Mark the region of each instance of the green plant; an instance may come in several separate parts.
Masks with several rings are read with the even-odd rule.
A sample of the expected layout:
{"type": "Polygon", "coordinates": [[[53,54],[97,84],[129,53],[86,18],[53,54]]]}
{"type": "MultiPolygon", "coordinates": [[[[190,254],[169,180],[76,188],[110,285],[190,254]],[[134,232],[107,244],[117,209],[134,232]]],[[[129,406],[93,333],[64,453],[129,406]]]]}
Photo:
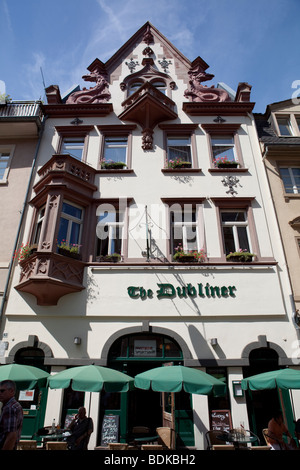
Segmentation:
{"type": "Polygon", "coordinates": [[[33,244],[28,244],[30,243],[24,244],[22,242],[20,249],[15,251],[15,255],[14,256],[18,261],[19,262],[23,261],[31,256],[33,252],[37,249],[37,245],[33,244]]]}
{"type": "Polygon", "coordinates": [[[58,249],[64,250],[69,252],[72,253],[79,253],[80,245],[76,244],[68,244],[70,243],[66,240],[60,240],[62,241],[57,244],[58,249]]]}
{"type": "Polygon", "coordinates": [[[215,166],[226,165],[230,165],[235,164],[233,165],[238,165],[239,163],[234,160],[230,160],[225,154],[225,156],[216,158],[214,161],[215,166]]]}
{"type": "Polygon", "coordinates": [[[245,249],[241,249],[239,250],[234,252],[230,252],[226,257],[226,258],[228,261],[233,260],[237,258],[241,261],[251,261],[254,255],[254,254],[245,249]]]}
{"type": "Polygon", "coordinates": [[[101,168],[107,169],[108,168],[122,168],[126,166],[126,163],[119,161],[108,160],[102,159],[101,162],[101,168]]]}
{"type": "Polygon", "coordinates": [[[176,159],[169,160],[167,166],[169,168],[174,168],[187,167],[191,166],[191,162],[187,161],[185,161],[179,158],[174,158],[176,159]]]}
{"type": "Polygon", "coordinates": [[[187,258],[186,257],[197,260],[199,262],[204,262],[206,259],[206,254],[204,250],[203,249],[199,251],[195,250],[191,250],[185,251],[182,247],[180,243],[175,249],[175,253],[176,252],[173,256],[173,260],[178,261],[179,261],[183,258],[187,258]]]}

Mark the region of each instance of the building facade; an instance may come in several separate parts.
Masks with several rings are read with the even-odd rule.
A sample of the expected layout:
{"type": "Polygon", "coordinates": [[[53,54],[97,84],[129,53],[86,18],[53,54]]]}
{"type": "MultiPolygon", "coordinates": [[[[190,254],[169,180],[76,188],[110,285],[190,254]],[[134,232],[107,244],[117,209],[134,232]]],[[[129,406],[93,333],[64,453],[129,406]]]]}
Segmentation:
{"type": "Polygon", "coordinates": [[[299,273],[299,249],[300,243],[299,228],[299,213],[300,209],[299,198],[299,181],[300,171],[299,167],[300,157],[300,105],[291,99],[284,101],[270,104],[264,114],[255,116],[262,153],[274,205],[279,226],[293,292],[293,298],[295,313],[295,321],[299,325],[300,294],[299,273]]]}
{"type": "MultiPolygon", "coordinates": [[[[240,82],[235,93],[224,86],[202,85],[213,78],[204,59],[197,57],[192,63],[150,23],[146,23],[105,63],[95,58],[83,79],[95,83],[89,88],[77,89],[63,98],[57,85],[46,88],[47,104],[43,106],[46,121],[37,159],[22,242],[33,247],[30,256],[16,263],[1,329],[8,345],[1,363],[9,363],[21,357],[39,360],[52,374],[69,367],[94,363],[121,370],[131,376],[154,367],[172,363],[201,369],[227,382],[227,397],[217,398],[180,393],[176,397],[176,426],[179,445],[205,449],[205,432],[219,422],[225,412],[230,425],[237,426],[241,423],[257,432],[266,426],[271,413],[269,398],[244,396],[239,387],[242,378],[261,371],[293,364],[292,344],[297,340],[297,326],[294,322],[290,282],[256,132],[250,84],[240,82]]],[[[162,425],[160,393],[137,390],[123,394],[82,394],[66,390],[49,390],[44,396],[45,425],[54,419],[64,427],[65,417],[85,401],[96,426],[90,442],[91,449],[100,443],[103,415],[110,412],[120,417],[120,440],[125,441],[135,426],[146,426],[152,429],[162,425]]]]}

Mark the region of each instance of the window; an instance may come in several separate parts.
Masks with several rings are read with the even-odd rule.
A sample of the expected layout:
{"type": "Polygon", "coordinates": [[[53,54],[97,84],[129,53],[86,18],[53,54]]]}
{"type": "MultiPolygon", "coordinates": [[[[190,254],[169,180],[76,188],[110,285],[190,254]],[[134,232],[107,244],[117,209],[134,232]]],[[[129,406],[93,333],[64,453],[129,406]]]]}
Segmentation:
{"type": "Polygon", "coordinates": [[[97,256],[103,256],[122,253],[122,244],[124,223],[124,219],[125,213],[112,207],[108,210],[102,209],[98,215],[98,221],[96,229],[97,239],[97,256]]]}
{"type": "Polygon", "coordinates": [[[247,214],[245,211],[225,210],[221,210],[221,218],[223,237],[225,253],[226,255],[232,252],[239,251],[240,249],[244,250],[251,251],[250,246],[248,232],[248,227],[247,214]]]}
{"type": "Polygon", "coordinates": [[[287,193],[291,193],[298,194],[300,191],[300,167],[298,168],[280,168],[280,173],[284,186],[286,194],[287,193]]]}
{"type": "Polygon", "coordinates": [[[171,208],[171,252],[175,255],[177,247],[181,247],[185,251],[197,251],[200,249],[199,244],[197,232],[197,218],[195,209],[187,208],[175,210],[171,208]]]}
{"type": "Polygon", "coordinates": [[[64,241],[71,245],[80,245],[81,238],[81,234],[83,222],[83,209],[79,207],[67,202],[63,202],[62,208],[59,225],[58,235],[57,240],[58,244],[64,241]]]}
{"type": "Polygon", "coordinates": [[[90,132],[94,129],[94,126],[79,125],[81,126],[56,126],[55,128],[57,133],[59,137],[57,149],[57,153],[68,154],[80,161],[86,162],[89,136],[90,132]]]}
{"type": "Polygon", "coordinates": [[[180,162],[186,162],[191,164],[191,140],[189,136],[169,136],[167,139],[167,156],[169,167],[173,163],[175,166],[177,161],[180,165],[180,162]]]}
{"type": "Polygon", "coordinates": [[[13,151],[11,150],[13,149],[5,148],[0,149],[0,183],[2,182],[6,182],[9,170],[11,160],[13,151]]]}
{"type": "Polygon", "coordinates": [[[45,206],[43,206],[38,212],[36,222],[33,238],[32,243],[38,245],[40,238],[43,220],[44,220],[45,212],[45,206]]]}
{"type": "Polygon", "coordinates": [[[84,142],[84,138],[64,138],[62,144],[61,153],[64,154],[69,154],[73,157],[81,161],[83,158],[84,142]]]}
{"type": "Polygon", "coordinates": [[[174,168],[178,169],[183,168],[188,168],[192,171],[200,171],[198,165],[196,141],[195,131],[198,127],[198,124],[159,124],[159,128],[164,131],[164,168],[162,171],[167,173],[171,171],[172,172],[174,168]]]}
{"type": "Polygon", "coordinates": [[[106,163],[111,162],[120,162],[126,164],[127,160],[127,146],[128,140],[127,136],[115,136],[111,137],[106,137],[104,145],[104,160],[106,163]]]}
{"type": "Polygon", "coordinates": [[[98,129],[101,133],[103,137],[100,155],[100,167],[104,172],[108,170],[123,169],[125,174],[127,172],[132,172],[131,166],[132,162],[132,131],[137,128],[135,124],[124,125],[106,125],[98,126],[98,129]]]}
{"type": "Polygon", "coordinates": [[[298,130],[299,133],[300,131],[300,117],[296,117],[296,122],[298,130]]]}
{"type": "Polygon", "coordinates": [[[290,119],[289,117],[277,117],[277,122],[279,129],[280,135],[283,136],[291,136],[292,134],[292,130],[291,126],[290,119]]]}
{"type": "Polygon", "coordinates": [[[214,136],[211,138],[212,146],[212,150],[214,163],[216,163],[220,160],[221,161],[225,158],[231,162],[235,162],[236,160],[234,140],[235,139],[231,136],[214,136]]]}
{"type": "Polygon", "coordinates": [[[128,91],[128,96],[129,96],[136,92],[143,84],[143,82],[135,82],[131,84],[128,91]]]}
{"type": "Polygon", "coordinates": [[[164,81],[160,81],[156,80],[158,81],[154,81],[150,84],[152,85],[161,92],[165,94],[166,92],[166,85],[164,81]]]}
{"type": "Polygon", "coordinates": [[[225,164],[231,167],[238,168],[245,172],[245,169],[240,168],[243,164],[242,152],[238,135],[238,131],[240,130],[240,124],[207,124],[203,123],[202,127],[208,135],[208,144],[210,147],[210,151],[212,167],[209,171],[216,171],[225,164]]]}

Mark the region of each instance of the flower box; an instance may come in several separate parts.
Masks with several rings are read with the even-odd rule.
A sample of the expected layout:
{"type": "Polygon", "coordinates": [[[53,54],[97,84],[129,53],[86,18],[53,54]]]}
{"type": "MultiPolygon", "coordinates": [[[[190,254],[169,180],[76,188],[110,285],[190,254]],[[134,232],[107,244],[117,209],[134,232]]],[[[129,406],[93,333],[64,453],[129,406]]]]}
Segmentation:
{"type": "Polygon", "coordinates": [[[232,262],[252,262],[255,255],[252,253],[246,252],[246,251],[244,252],[240,251],[242,252],[237,252],[231,253],[226,256],[226,260],[232,262]]]}
{"type": "Polygon", "coordinates": [[[175,260],[176,262],[185,263],[198,263],[198,258],[197,260],[194,256],[186,255],[182,255],[184,256],[177,257],[175,260]]]}
{"type": "Polygon", "coordinates": [[[237,168],[239,164],[235,162],[230,162],[232,163],[221,163],[217,164],[217,167],[220,168],[237,168]]]}
{"type": "Polygon", "coordinates": [[[174,160],[169,160],[167,163],[167,168],[175,169],[186,168],[191,168],[192,165],[191,162],[182,160],[180,159],[176,159],[174,160]]]}
{"type": "Polygon", "coordinates": [[[62,248],[58,248],[58,253],[64,256],[71,257],[69,258],[77,259],[77,260],[81,258],[81,256],[79,252],[73,251],[68,250],[70,249],[62,248]]]}
{"type": "Polygon", "coordinates": [[[122,162],[116,162],[108,160],[109,161],[102,160],[101,163],[101,169],[123,169],[127,166],[126,163],[122,162]]]}
{"type": "Polygon", "coordinates": [[[101,262],[116,263],[120,261],[121,261],[121,255],[116,253],[116,254],[107,255],[101,256],[97,256],[96,259],[97,262],[101,262]]]}

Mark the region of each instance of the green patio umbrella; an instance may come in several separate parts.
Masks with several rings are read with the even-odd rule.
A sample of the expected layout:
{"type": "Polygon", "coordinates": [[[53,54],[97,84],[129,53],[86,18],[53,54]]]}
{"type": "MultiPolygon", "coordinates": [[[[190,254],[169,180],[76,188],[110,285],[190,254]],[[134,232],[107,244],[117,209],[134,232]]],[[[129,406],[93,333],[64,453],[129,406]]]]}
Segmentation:
{"type": "Polygon", "coordinates": [[[164,392],[178,392],[182,390],[194,394],[201,394],[205,395],[212,394],[216,396],[223,396],[226,392],[226,386],[223,382],[204,372],[199,370],[183,366],[164,366],[149,370],[137,375],[134,382],[136,387],[147,390],[151,388],[153,391],[164,392]]]}
{"type": "Polygon", "coordinates": [[[241,386],[243,390],[249,389],[253,391],[278,388],[281,389],[300,389],[300,370],[287,368],[285,369],[276,370],[256,375],[246,378],[241,381],[241,386]]]}
{"type": "Polygon", "coordinates": [[[9,364],[5,365],[0,365],[0,381],[7,380],[11,380],[15,382],[18,389],[21,390],[32,390],[37,384],[41,387],[46,385],[49,374],[43,370],[32,366],[19,364],[9,364]]]}
{"type": "Polygon", "coordinates": [[[99,392],[103,389],[107,392],[126,392],[133,386],[134,380],[133,378],[123,373],[116,370],[101,366],[93,365],[89,365],[85,366],[80,366],[67,369],[48,378],[48,384],[51,389],[69,388],[70,384],[73,390],[87,392],[99,392]]]}

